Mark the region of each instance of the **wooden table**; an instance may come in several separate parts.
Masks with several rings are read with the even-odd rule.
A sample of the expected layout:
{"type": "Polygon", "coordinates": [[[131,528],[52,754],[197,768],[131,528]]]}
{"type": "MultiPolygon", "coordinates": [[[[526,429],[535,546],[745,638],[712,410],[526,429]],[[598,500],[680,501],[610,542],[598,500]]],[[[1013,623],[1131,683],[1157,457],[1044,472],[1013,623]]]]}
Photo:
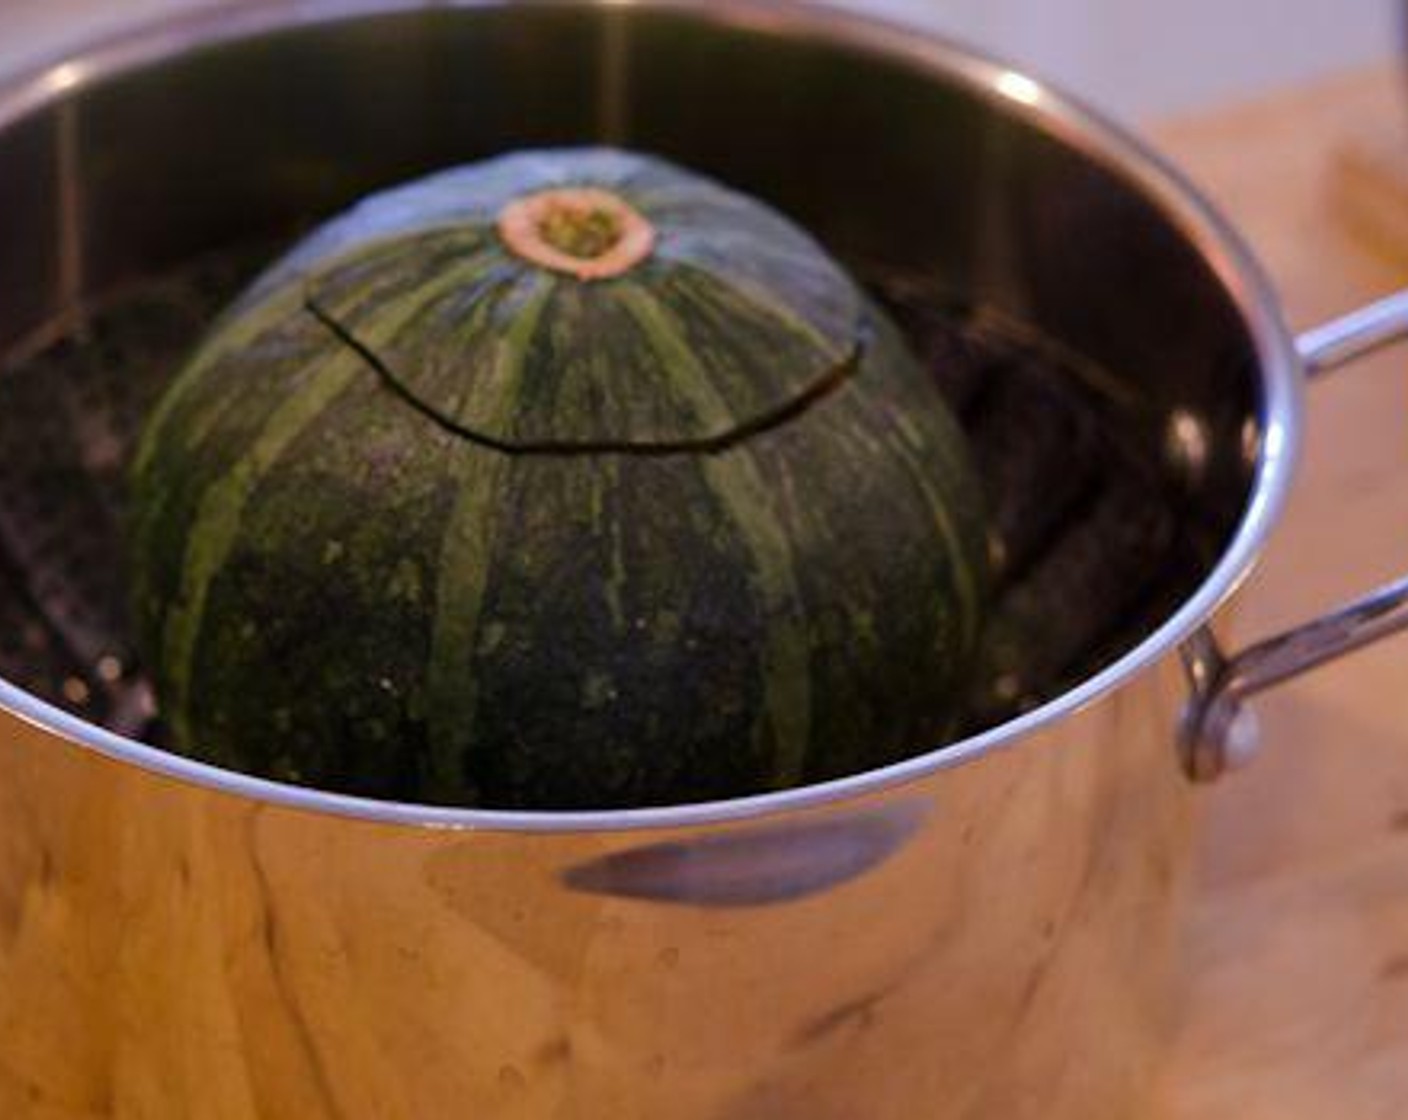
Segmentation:
{"type": "MultiPolygon", "coordinates": [[[[1255,767],[1206,792],[1194,917],[1187,936],[1185,1004],[1155,1116],[1160,1120],[1396,1120],[1408,1117],[1408,639],[1403,637],[1296,682],[1261,702],[1265,748],[1255,767]]],[[[1293,324],[1306,327],[1408,283],[1408,244],[1349,217],[1340,170],[1347,148],[1399,138],[1408,155],[1408,87],[1395,72],[1381,71],[1344,77],[1311,89],[1155,129],[1154,140],[1192,175],[1242,228],[1279,285],[1293,324]]],[[[1264,635],[1408,570],[1408,347],[1346,369],[1310,391],[1307,444],[1292,506],[1243,602],[1237,629],[1246,640],[1264,635]]]]}

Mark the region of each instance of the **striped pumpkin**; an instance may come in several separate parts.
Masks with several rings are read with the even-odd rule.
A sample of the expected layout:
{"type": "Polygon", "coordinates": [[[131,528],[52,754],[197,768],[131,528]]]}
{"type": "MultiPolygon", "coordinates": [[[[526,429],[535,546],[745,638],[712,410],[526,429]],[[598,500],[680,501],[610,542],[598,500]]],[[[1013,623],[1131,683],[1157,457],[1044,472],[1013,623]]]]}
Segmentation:
{"type": "Polygon", "coordinates": [[[133,469],[134,598],[141,639],[177,747],[222,765],[338,791],[449,804],[547,808],[639,806],[732,796],[855,772],[933,745],[952,727],[979,626],[984,533],[961,433],[889,322],[809,236],[760,203],[654,158],[592,149],[525,153],[451,170],[371,198],[315,232],[266,273],[216,325],[151,417],[133,469]]]}

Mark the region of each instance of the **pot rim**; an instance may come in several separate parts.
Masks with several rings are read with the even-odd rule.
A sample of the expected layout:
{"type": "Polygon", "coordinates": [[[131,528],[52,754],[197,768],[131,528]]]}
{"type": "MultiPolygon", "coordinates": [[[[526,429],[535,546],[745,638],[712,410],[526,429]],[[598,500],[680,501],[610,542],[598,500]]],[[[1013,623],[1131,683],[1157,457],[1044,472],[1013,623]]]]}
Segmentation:
{"type": "MultiPolygon", "coordinates": [[[[413,827],[547,833],[671,829],[756,820],[862,798],[982,758],[1095,703],[1162,659],[1204,624],[1250,573],[1285,504],[1301,446],[1304,369],[1271,282],[1238,232],[1181,172],[1128,130],[1079,99],[1007,62],[920,27],[839,7],[836,0],[535,0],[552,6],[608,8],[622,3],[681,13],[713,24],[819,38],[963,85],[1120,175],[1188,239],[1227,290],[1255,346],[1261,382],[1264,431],[1252,491],[1234,536],[1204,581],[1164,623],[1119,659],[1048,702],[1006,723],[894,764],[822,783],[719,801],[626,810],[520,811],[452,808],[348,796],[229,771],[126,738],[79,718],[0,678],[0,709],[75,746],[208,791],[297,810],[413,827]]],[[[256,4],[229,2],[119,32],[0,84],[0,130],[80,88],[205,47],[266,33],[362,17],[447,7],[473,9],[507,7],[511,0],[261,0],[256,4]]]]}

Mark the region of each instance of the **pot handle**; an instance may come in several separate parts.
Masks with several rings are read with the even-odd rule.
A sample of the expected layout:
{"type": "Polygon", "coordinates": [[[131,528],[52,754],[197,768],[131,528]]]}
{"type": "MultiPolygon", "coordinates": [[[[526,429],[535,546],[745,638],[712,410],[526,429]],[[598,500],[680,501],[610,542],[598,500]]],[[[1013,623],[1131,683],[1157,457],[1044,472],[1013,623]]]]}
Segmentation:
{"type": "MultiPolygon", "coordinates": [[[[1224,653],[1209,630],[1203,628],[1184,644],[1182,652],[1193,690],[1180,730],[1180,750],[1186,771],[1194,781],[1209,782],[1251,760],[1259,744],[1259,724],[1247,701],[1261,692],[1408,628],[1408,577],[1389,584],[1329,614],[1254,645],[1232,656],[1224,653]]],[[[1307,376],[1313,379],[1391,343],[1408,338],[1408,292],[1404,290],[1298,337],[1297,346],[1307,376]]]]}

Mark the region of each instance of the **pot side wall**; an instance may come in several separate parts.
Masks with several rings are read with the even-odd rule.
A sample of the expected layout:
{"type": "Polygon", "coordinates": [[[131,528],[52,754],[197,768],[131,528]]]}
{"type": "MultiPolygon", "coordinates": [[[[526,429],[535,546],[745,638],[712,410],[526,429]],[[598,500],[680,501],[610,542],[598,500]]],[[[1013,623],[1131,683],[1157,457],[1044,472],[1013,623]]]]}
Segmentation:
{"type": "Polygon", "coordinates": [[[432,830],[368,823],[249,802],[172,781],[86,751],[6,715],[0,731],[0,1087],[0,1113],[11,1118],[296,1117],[709,1118],[1098,1120],[1126,1116],[1149,1082],[1166,1020],[1171,939],[1186,862],[1189,792],[1170,739],[1185,686],[1172,658],[1095,704],[995,754],[873,797],[806,812],[672,833],[526,834],[432,830]]]}

